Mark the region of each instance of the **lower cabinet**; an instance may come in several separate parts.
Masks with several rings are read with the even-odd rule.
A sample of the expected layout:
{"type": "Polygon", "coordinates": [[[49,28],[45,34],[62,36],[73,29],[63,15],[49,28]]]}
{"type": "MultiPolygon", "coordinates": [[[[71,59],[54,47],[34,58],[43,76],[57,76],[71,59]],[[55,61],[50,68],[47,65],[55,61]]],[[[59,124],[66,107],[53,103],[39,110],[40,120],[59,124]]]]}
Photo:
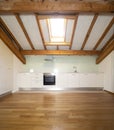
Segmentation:
{"type": "MultiPolygon", "coordinates": [[[[87,87],[104,87],[104,74],[102,73],[59,73],[57,74],[56,75],[56,85],[52,86],[54,87],[63,88],[70,88],[87,87]]],[[[20,88],[36,88],[49,87],[53,87],[50,85],[43,85],[43,73],[19,73],[17,79],[17,87],[20,88]]]]}
{"type": "Polygon", "coordinates": [[[19,73],[17,79],[17,83],[16,83],[18,88],[42,88],[43,86],[43,74],[41,73],[36,74],[32,73],[19,73]]]}
{"type": "Polygon", "coordinates": [[[79,74],[77,73],[59,73],[58,75],[57,73],[56,80],[56,86],[59,87],[66,88],[70,88],[79,87],[79,74]]]}
{"type": "Polygon", "coordinates": [[[77,73],[69,73],[68,76],[68,87],[72,88],[79,87],[80,87],[79,84],[79,74],[77,73]]]}
{"type": "Polygon", "coordinates": [[[84,74],[80,74],[79,79],[80,77],[79,81],[80,79],[80,87],[103,87],[103,86],[104,82],[103,84],[104,80],[103,81],[104,77],[103,74],[99,73],[86,73],[84,74]]]}
{"type": "Polygon", "coordinates": [[[68,86],[68,79],[69,81],[68,76],[66,73],[59,73],[57,74],[56,75],[56,87],[62,88],[60,87],[64,88],[68,86]]]}

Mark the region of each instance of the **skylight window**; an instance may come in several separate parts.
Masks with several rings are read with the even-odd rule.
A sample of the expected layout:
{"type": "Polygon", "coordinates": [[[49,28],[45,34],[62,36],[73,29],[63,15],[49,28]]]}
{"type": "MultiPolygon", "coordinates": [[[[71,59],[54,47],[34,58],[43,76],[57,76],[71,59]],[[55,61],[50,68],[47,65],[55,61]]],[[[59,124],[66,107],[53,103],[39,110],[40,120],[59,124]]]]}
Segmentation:
{"type": "Polygon", "coordinates": [[[42,37],[44,40],[45,47],[46,46],[57,46],[59,49],[59,46],[69,46],[73,43],[71,43],[73,38],[74,25],[75,21],[75,16],[69,17],[68,18],[66,17],[63,18],[63,17],[58,18],[58,17],[43,16],[39,21],[40,22],[41,30],[42,37]]]}
{"type": "Polygon", "coordinates": [[[59,19],[55,18],[56,19],[52,18],[54,19],[48,19],[48,24],[49,28],[50,38],[51,42],[64,42],[65,34],[66,20],[67,19],[61,19],[63,18],[59,19]]]}

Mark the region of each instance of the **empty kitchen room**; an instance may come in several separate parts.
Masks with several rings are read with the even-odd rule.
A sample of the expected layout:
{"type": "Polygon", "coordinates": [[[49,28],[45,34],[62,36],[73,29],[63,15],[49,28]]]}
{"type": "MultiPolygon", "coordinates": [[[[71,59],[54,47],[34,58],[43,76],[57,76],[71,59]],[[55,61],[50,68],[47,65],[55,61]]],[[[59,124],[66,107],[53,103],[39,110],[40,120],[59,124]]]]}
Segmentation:
{"type": "Polygon", "coordinates": [[[0,130],[114,130],[114,1],[112,0],[0,0],[0,130]]]}

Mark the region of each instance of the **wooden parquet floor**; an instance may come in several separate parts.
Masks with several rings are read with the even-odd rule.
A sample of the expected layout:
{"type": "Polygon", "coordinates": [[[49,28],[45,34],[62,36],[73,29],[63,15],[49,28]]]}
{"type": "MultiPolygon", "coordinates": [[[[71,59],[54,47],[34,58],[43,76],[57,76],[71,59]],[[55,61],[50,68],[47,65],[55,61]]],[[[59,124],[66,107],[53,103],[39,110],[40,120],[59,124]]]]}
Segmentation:
{"type": "Polygon", "coordinates": [[[64,92],[66,93],[60,92],[54,92],[50,93],[18,93],[12,94],[3,98],[0,98],[0,130],[114,130],[114,95],[105,92],[99,93],[86,93],[64,92]]]}

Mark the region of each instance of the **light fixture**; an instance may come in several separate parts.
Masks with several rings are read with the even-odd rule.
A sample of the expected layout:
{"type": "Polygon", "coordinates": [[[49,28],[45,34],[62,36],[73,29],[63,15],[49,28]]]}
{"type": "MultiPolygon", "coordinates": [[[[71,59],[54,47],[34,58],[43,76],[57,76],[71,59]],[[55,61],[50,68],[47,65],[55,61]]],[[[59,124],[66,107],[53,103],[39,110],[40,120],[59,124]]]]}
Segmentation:
{"type": "Polygon", "coordinates": [[[58,74],[56,73],[58,73],[58,69],[55,68],[54,71],[54,73],[58,74]]]}
{"type": "Polygon", "coordinates": [[[30,73],[33,73],[34,71],[34,69],[30,69],[30,73]]]}

